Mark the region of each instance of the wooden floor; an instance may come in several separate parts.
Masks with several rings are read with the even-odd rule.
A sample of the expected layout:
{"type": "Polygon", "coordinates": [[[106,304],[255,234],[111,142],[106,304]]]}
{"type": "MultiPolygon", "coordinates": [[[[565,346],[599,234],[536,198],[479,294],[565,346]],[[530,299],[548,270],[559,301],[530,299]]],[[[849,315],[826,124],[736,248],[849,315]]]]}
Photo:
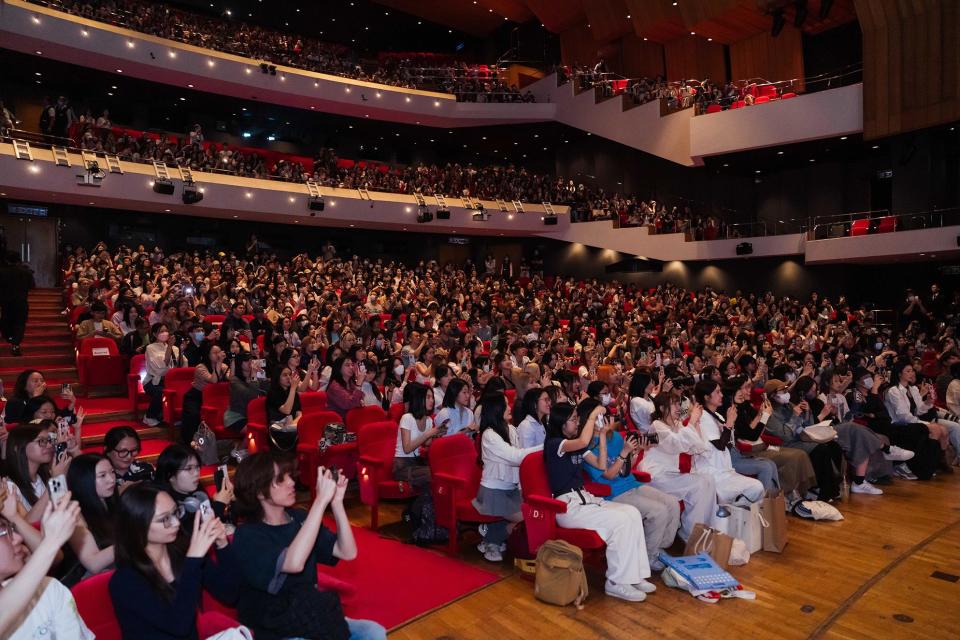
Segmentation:
{"type": "MultiPolygon", "coordinates": [[[[390,637],[398,640],[471,639],[649,638],[660,637],[719,640],[756,638],[905,639],[960,638],[960,487],[960,472],[925,482],[894,481],[880,497],[855,495],[839,506],[846,520],[835,523],[820,523],[789,517],[790,541],[783,554],[757,553],[746,566],[733,568],[733,574],[758,595],[756,601],[724,600],[717,604],[700,603],[684,592],[667,588],[655,578],[659,590],[643,603],[629,603],[604,596],[601,571],[590,570],[591,593],[583,611],[542,604],[533,598],[532,583],[506,562],[499,566],[486,563],[470,543],[463,543],[462,560],[503,574],[502,580],[391,631],[390,637]]],[[[354,523],[362,526],[368,523],[366,509],[359,507],[350,511],[354,523]]],[[[387,523],[399,518],[400,507],[390,505],[380,511],[387,523]]]]}

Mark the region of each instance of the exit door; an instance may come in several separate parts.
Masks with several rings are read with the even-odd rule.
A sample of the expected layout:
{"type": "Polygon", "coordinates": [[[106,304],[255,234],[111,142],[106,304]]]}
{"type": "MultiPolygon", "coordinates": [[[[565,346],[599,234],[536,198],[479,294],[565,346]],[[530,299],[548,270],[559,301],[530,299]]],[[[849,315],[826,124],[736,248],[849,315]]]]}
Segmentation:
{"type": "Polygon", "coordinates": [[[3,217],[0,223],[4,227],[7,241],[7,250],[17,254],[24,263],[28,265],[33,272],[37,287],[44,288],[56,287],[58,283],[58,262],[57,258],[58,232],[57,221],[49,218],[38,218],[27,216],[3,217]]]}

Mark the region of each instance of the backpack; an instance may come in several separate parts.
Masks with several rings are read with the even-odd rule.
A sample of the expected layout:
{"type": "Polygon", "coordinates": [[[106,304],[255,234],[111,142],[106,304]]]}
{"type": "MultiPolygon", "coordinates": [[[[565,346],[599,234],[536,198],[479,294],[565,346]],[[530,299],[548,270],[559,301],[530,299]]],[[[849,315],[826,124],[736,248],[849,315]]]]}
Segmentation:
{"type": "Polygon", "coordinates": [[[551,540],[544,543],[537,552],[534,596],[543,602],[563,606],[573,604],[579,609],[583,608],[583,603],[588,594],[588,583],[583,567],[583,554],[580,548],[561,540],[551,540]]]}
{"type": "Polygon", "coordinates": [[[445,527],[436,526],[433,501],[430,494],[421,494],[414,501],[410,507],[403,512],[401,520],[408,524],[411,530],[412,543],[424,546],[446,544],[449,539],[449,533],[445,527]]]}

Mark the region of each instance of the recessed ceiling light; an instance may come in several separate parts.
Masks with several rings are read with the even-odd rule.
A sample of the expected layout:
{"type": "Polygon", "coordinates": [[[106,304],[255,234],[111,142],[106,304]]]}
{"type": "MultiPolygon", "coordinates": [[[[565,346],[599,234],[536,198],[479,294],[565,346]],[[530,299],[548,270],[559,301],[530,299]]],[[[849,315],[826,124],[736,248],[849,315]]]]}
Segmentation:
{"type": "Polygon", "coordinates": [[[784,153],[783,151],[779,151],[778,150],[777,155],[783,155],[784,153]]]}
{"type": "Polygon", "coordinates": [[[115,70],[117,74],[118,73],[123,73],[123,70],[118,68],[118,69],[115,70]]]}
{"type": "Polygon", "coordinates": [[[38,50],[36,50],[35,53],[37,55],[42,55],[42,51],[38,50]]]}
{"type": "Polygon", "coordinates": [[[756,175],[757,174],[760,174],[761,172],[761,170],[757,169],[759,170],[755,170],[756,175]]]}
{"type": "Polygon", "coordinates": [[[187,84],[187,87],[190,88],[194,88],[194,85],[192,84],[187,84]]]}
{"type": "Polygon", "coordinates": [[[810,157],[809,162],[811,162],[811,163],[816,161],[815,158],[811,158],[810,157]]]}
{"type": "Polygon", "coordinates": [[[875,149],[879,149],[879,145],[874,145],[873,144],[872,149],[877,150],[875,149]]]}
{"type": "Polygon", "coordinates": [[[842,136],[841,135],[840,140],[845,140],[849,137],[847,136],[842,136]]]}

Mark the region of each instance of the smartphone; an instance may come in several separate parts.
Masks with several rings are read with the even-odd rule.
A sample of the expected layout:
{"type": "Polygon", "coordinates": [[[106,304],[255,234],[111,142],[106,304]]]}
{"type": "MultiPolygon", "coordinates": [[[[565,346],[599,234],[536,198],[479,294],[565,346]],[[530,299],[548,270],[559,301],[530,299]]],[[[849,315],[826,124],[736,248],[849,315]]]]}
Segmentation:
{"type": "Polygon", "coordinates": [[[227,464],[221,464],[216,469],[214,478],[217,491],[221,491],[223,488],[224,479],[228,473],[227,464]]]}
{"type": "Polygon", "coordinates": [[[661,367],[662,362],[661,355],[659,352],[656,354],[655,361],[655,367],[659,368],[660,367],[661,367]]]}
{"type": "Polygon", "coordinates": [[[71,387],[71,383],[64,383],[62,384],[61,385],[61,395],[66,394],[70,391],[71,387]]]}
{"type": "Polygon", "coordinates": [[[198,511],[199,511],[201,522],[206,522],[211,519],[215,515],[211,505],[209,501],[205,500],[200,502],[198,511]]]}
{"type": "Polygon", "coordinates": [[[642,443],[646,445],[654,445],[658,444],[659,440],[658,434],[654,432],[655,433],[647,433],[643,434],[642,439],[642,443]]]}
{"type": "Polygon", "coordinates": [[[331,476],[334,481],[334,482],[338,482],[340,477],[340,469],[337,467],[331,467],[330,470],[331,476]]]}
{"type": "Polygon", "coordinates": [[[47,484],[50,494],[50,498],[53,504],[58,504],[68,491],[66,479],[64,475],[59,475],[49,479],[47,484]]]}

